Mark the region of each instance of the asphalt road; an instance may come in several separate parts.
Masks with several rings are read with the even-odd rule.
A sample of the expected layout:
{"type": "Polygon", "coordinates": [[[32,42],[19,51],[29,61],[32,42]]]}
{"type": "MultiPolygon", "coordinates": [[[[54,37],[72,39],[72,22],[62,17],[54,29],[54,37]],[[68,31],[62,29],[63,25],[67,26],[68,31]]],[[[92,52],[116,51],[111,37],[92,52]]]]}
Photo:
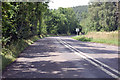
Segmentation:
{"type": "Polygon", "coordinates": [[[112,46],[98,43],[84,42],[79,41],[71,39],[70,37],[64,37],[60,36],[62,37],[48,37],[37,41],[22,52],[17,60],[13,64],[9,66],[5,72],[3,74],[3,78],[117,78],[119,75],[118,68],[118,47],[116,46],[112,46]]]}

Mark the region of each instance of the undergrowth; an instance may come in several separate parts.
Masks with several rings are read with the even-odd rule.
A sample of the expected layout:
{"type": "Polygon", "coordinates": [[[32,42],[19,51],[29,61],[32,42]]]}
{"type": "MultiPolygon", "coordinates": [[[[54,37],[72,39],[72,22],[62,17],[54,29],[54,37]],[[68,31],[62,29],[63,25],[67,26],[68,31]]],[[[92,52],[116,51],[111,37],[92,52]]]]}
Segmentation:
{"type": "Polygon", "coordinates": [[[45,36],[41,35],[39,37],[37,36],[29,37],[31,38],[24,40],[26,39],[21,39],[11,42],[9,46],[8,44],[7,46],[2,48],[2,54],[1,52],[2,60],[2,70],[4,70],[10,63],[14,62],[21,52],[31,44],[35,42],[37,40],[41,38],[44,38],[46,36],[44,35],[45,36]]]}

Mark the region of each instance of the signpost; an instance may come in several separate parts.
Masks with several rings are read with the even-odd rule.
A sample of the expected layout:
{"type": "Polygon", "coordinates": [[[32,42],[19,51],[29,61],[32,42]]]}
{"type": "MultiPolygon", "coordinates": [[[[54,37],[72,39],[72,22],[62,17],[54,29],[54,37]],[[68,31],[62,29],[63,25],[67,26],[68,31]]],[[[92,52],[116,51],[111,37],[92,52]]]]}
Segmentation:
{"type": "Polygon", "coordinates": [[[79,35],[79,28],[76,28],[77,35],[79,35]]]}

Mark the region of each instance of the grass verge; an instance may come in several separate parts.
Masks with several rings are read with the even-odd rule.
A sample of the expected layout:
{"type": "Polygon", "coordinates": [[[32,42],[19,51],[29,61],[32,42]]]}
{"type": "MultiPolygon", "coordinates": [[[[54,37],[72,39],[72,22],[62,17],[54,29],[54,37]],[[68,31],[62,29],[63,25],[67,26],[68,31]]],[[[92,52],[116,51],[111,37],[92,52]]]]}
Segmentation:
{"type": "Polygon", "coordinates": [[[118,38],[118,32],[116,31],[112,32],[89,32],[88,34],[84,35],[83,35],[72,37],[74,39],[81,41],[91,42],[102,43],[113,45],[119,46],[118,45],[118,41],[119,43],[118,38]]]}
{"type": "Polygon", "coordinates": [[[11,43],[10,45],[5,47],[6,48],[2,48],[2,54],[1,52],[2,60],[2,70],[4,70],[10,63],[14,62],[20,53],[27,47],[31,44],[35,42],[34,41],[38,40],[39,39],[45,37],[43,36],[39,36],[41,37],[36,36],[32,36],[34,37],[31,37],[28,39],[27,40],[23,39],[12,42],[11,43]]]}

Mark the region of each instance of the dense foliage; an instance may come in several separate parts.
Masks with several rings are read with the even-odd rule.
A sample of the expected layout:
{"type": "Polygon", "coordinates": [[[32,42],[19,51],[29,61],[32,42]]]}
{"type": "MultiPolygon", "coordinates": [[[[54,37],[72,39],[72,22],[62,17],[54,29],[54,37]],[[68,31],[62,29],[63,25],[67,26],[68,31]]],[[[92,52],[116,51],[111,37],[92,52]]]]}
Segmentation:
{"type": "Polygon", "coordinates": [[[2,67],[3,69],[9,64],[14,61],[18,57],[19,53],[20,53],[30,44],[39,39],[37,35],[43,34],[42,31],[43,30],[42,27],[43,20],[42,19],[44,15],[45,11],[46,11],[48,6],[47,3],[39,2],[2,2],[2,48],[2,53],[0,53],[2,57],[2,67]]]}
{"type": "Polygon", "coordinates": [[[99,2],[90,3],[89,6],[79,6],[71,8],[60,8],[56,10],[50,10],[46,8],[48,7],[47,3],[39,2],[3,2],[2,5],[2,27],[3,45],[5,45],[13,41],[20,39],[26,39],[30,37],[35,35],[46,34],[67,34],[69,35],[75,33],[75,28],[79,27],[82,31],[82,32],[95,31],[113,31],[118,29],[118,23],[117,10],[117,6],[115,2],[107,2],[97,3],[99,2]],[[81,27],[82,25],[82,29],[81,27]]]}
{"type": "Polygon", "coordinates": [[[103,3],[93,2],[95,3],[90,3],[88,10],[87,17],[80,22],[80,23],[82,27],[84,32],[93,31],[114,31],[118,29],[118,24],[117,9],[117,3],[115,2],[101,2],[103,3]]]}
{"type": "Polygon", "coordinates": [[[51,10],[46,13],[47,16],[45,18],[45,23],[47,26],[47,32],[50,34],[68,34],[69,35],[75,33],[75,29],[76,27],[80,27],[78,20],[77,21],[76,16],[72,8],[60,8],[57,10],[51,10]]]}
{"type": "MultiPolygon", "coordinates": [[[[2,11],[1,7],[0,8],[0,40],[2,37],[2,11]]],[[[0,1],[0,6],[1,6],[2,6],[2,3],[0,1]]]]}
{"type": "Polygon", "coordinates": [[[74,12],[75,12],[77,18],[79,22],[87,16],[86,12],[87,14],[88,12],[88,6],[87,5],[85,6],[80,6],[72,7],[74,12]]]}
{"type": "Polygon", "coordinates": [[[30,2],[3,2],[2,5],[2,28],[3,34],[2,32],[3,40],[3,45],[5,45],[11,42],[12,41],[14,41],[20,39],[26,39],[32,36],[39,34],[41,34],[41,27],[42,19],[43,11],[44,13],[46,9],[47,11],[47,5],[46,3],[38,2],[34,3],[30,2]]]}
{"type": "Polygon", "coordinates": [[[81,28],[74,12],[72,8],[60,8],[57,10],[50,10],[46,7],[48,7],[47,3],[39,2],[3,2],[2,5],[2,28],[3,34],[2,32],[3,40],[3,46],[7,45],[8,44],[12,42],[10,41],[13,41],[21,39],[28,39],[28,38],[36,35],[47,34],[65,34],[69,35],[75,33],[75,28],[77,27],[81,28]]]}
{"type": "Polygon", "coordinates": [[[120,31],[120,2],[119,0],[118,7],[118,27],[120,31]]]}

